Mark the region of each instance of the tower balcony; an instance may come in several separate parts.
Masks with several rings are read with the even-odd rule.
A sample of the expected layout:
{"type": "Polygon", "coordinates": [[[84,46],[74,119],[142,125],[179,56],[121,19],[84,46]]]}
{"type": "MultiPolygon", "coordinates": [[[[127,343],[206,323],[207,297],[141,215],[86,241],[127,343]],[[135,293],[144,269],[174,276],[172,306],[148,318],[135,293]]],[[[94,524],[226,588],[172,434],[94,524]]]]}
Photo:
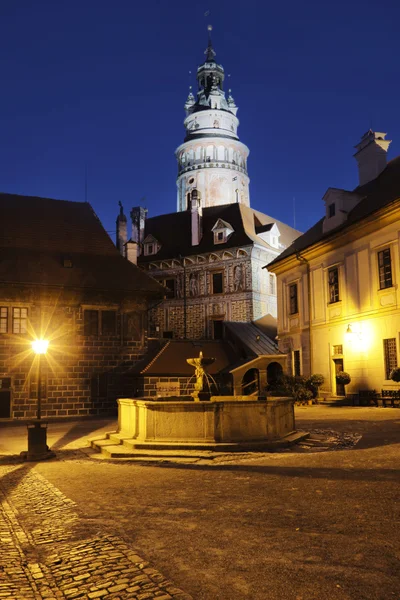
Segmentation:
{"type": "Polygon", "coordinates": [[[213,160],[212,159],[205,161],[194,161],[186,165],[178,165],[178,176],[193,171],[200,169],[215,168],[224,168],[242,173],[247,176],[247,169],[231,162],[218,160],[213,160]]]}

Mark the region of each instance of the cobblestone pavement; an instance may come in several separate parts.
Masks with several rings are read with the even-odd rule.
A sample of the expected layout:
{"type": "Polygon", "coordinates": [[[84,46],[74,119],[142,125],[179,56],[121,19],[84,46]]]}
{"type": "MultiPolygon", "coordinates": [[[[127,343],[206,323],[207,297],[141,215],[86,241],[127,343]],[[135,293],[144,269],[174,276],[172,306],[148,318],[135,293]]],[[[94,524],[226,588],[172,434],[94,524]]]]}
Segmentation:
{"type": "Polygon", "coordinates": [[[93,600],[97,599],[112,600],[136,599],[141,600],[191,600],[191,596],[176,587],[160,573],[154,569],[120,538],[110,535],[88,534],[86,529],[84,536],[79,528],[79,517],[76,505],[38,473],[32,465],[16,463],[0,466],[0,600],[55,600],[66,599],[93,600]]]}

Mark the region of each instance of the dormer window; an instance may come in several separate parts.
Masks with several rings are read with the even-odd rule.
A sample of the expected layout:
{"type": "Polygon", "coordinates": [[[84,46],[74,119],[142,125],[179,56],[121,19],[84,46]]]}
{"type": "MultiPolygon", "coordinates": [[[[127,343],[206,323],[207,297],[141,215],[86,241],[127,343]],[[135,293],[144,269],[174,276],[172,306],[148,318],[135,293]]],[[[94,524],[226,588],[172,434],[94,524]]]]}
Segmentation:
{"type": "Polygon", "coordinates": [[[226,242],[226,231],[224,230],[220,230],[218,231],[214,231],[214,244],[221,244],[226,242]]]}
{"type": "Polygon", "coordinates": [[[230,236],[234,231],[231,225],[222,219],[218,219],[218,220],[212,229],[214,236],[214,244],[222,244],[226,242],[230,236]]]}
{"type": "Polygon", "coordinates": [[[334,217],[336,213],[335,207],[335,203],[330,203],[328,207],[328,218],[334,217]]]}
{"type": "Polygon", "coordinates": [[[148,235],[144,241],[143,243],[144,255],[147,256],[156,254],[159,250],[160,249],[160,245],[156,239],[151,235],[148,235]]]}

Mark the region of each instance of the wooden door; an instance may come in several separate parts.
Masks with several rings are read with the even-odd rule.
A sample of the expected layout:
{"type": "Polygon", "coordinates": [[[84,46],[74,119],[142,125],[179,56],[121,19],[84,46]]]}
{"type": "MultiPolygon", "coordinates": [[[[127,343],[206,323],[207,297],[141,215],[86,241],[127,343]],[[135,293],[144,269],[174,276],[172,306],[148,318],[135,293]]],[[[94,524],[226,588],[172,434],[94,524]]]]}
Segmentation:
{"type": "Polygon", "coordinates": [[[335,373],[336,391],[336,395],[339,396],[345,396],[345,388],[343,384],[337,382],[336,380],[336,376],[339,372],[344,370],[344,366],[343,359],[334,359],[335,367],[335,373]]]}

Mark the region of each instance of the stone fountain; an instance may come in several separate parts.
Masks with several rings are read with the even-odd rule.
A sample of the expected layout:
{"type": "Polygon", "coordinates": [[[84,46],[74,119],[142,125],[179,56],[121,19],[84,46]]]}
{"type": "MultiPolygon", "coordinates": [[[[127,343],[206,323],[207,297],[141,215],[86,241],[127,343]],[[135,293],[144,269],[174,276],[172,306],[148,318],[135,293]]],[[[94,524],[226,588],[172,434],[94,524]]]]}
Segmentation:
{"type": "Polygon", "coordinates": [[[226,451],[260,449],[265,450],[272,450],[279,446],[287,446],[305,437],[295,431],[294,410],[293,398],[281,398],[222,396],[211,395],[210,380],[215,382],[205,369],[214,362],[214,358],[207,358],[200,352],[199,357],[186,359],[188,363],[195,368],[195,390],[191,393],[194,401],[188,401],[186,395],[183,400],[166,398],[150,400],[127,398],[118,399],[118,431],[107,434],[108,438],[103,445],[92,440],[92,446],[99,449],[108,456],[124,456],[137,450],[149,449],[170,450],[213,450],[226,451]]]}

